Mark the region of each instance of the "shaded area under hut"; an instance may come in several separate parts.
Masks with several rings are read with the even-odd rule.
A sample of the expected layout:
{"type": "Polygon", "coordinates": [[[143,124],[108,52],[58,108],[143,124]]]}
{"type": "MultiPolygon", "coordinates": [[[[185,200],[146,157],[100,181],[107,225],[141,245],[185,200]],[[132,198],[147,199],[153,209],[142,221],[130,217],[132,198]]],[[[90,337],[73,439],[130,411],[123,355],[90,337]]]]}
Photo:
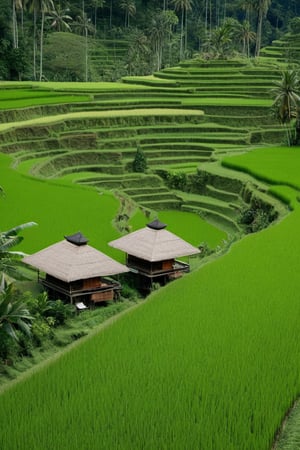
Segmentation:
{"type": "Polygon", "coordinates": [[[164,228],[168,226],[156,219],[143,228],[120,238],[109,243],[110,246],[122,250],[127,254],[126,261],[127,268],[136,275],[137,281],[137,286],[140,290],[147,291],[151,290],[154,281],[162,285],[181,276],[186,272],[189,272],[190,268],[189,264],[185,262],[177,260],[176,258],[198,254],[200,250],[164,228]]]}
{"type": "Polygon", "coordinates": [[[37,268],[39,280],[52,298],[59,298],[73,303],[84,302],[88,304],[95,304],[106,301],[110,301],[118,297],[121,287],[120,283],[107,277],[123,273],[130,271],[125,265],[121,264],[87,244],[88,240],[79,232],[70,236],[65,236],[65,239],[46,248],[32,255],[27,256],[23,258],[23,262],[37,268]],[[40,271],[44,273],[44,277],[40,277],[40,271]]]}

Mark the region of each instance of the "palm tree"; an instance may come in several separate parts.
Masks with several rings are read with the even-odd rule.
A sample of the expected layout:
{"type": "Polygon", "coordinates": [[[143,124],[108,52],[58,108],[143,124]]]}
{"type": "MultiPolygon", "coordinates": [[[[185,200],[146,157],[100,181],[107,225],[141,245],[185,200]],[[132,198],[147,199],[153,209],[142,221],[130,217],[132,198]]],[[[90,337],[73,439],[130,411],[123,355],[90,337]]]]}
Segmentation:
{"type": "Polygon", "coordinates": [[[294,70],[289,70],[282,72],[282,79],[274,82],[275,87],[272,91],[275,97],[273,107],[275,108],[276,114],[279,120],[286,128],[288,142],[289,146],[298,141],[300,133],[299,115],[300,97],[300,81],[298,73],[294,70]],[[295,120],[295,129],[291,130],[290,124],[293,119],[295,120]]]}
{"type": "Polygon", "coordinates": [[[245,10],[245,20],[250,22],[250,16],[251,12],[255,9],[255,2],[258,0],[241,0],[239,6],[244,12],[245,10]]]}
{"type": "Polygon", "coordinates": [[[13,340],[18,341],[18,337],[16,333],[17,330],[20,330],[26,334],[30,336],[30,323],[34,318],[30,314],[25,304],[22,299],[17,298],[15,294],[13,285],[9,284],[0,294],[0,340],[1,338],[1,333],[7,335],[13,339],[13,340]]]}
{"type": "Polygon", "coordinates": [[[162,63],[162,55],[164,42],[166,37],[167,25],[165,17],[166,12],[161,11],[154,15],[151,20],[149,29],[148,29],[150,36],[150,40],[154,53],[156,61],[155,70],[160,70],[162,63]]]}
{"type": "Polygon", "coordinates": [[[11,278],[16,279],[22,279],[23,277],[22,273],[20,273],[21,258],[24,256],[24,252],[19,252],[11,251],[11,248],[19,244],[23,239],[23,237],[18,235],[20,231],[37,224],[34,222],[29,222],[15,227],[7,231],[0,232],[0,272],[1,282],[5,275],[11,278]]]}
{"type": "Polygon", "coordinates": [[[23,8],[22,0],[12,0],[12,20],[13,40],[13,48],[18,48],[18,36],[19,38],[17,15],[17,10],[22,10],[23,8]]]}
{"type": "Polygon", "coordinates": [[[180,59],[183,59],[184,51],[186,52],[187,48],[187,12],[191,10],[193,4],[193,0],[173,0],[172,2],[176,11],[181,11],[181,27],[180,48],[180,59]]]}
{"type": "Polygon", "coordinates": [[[215,58],[222,58],[229,55],[229,54],[232,49],[232,42],[237,32],[239,23],[234,19],[227,19],[222,26],[217,27],[212,31],[211,35],[206,44],[206,45],[215,58]]]}
{"type": "Polygon", "coordinates": [[[105,0],[92,0],[92,4],[94,7],[94,33],[96,37],[97,31],[97,18],[98,8],[103,8],[105,4],[105,0]]]}
{"type": "Polygon", "coordinates": [[[33,54],[34,75],[34,79],[36,79],[36,59],[37,37],[37,19],[39,14],[41,14],[40,42],[40,67],[39,80],[42,81],[43,71],[43,44],[44,32],[45,14],[50,11],[55,9],[54,7],[53,0],[30,0],[30,10],[33,14],[34,27],[33,38],[34,43],[33,54]]]}
{"type": "Polygon", "coordinates": [[[256,33],[251,30],[251,27],[249,21],[245,20],[240,24],[239,32],[239,36],[243,46],[243,54],[249,58],[250,56],[250,44],[251,42],[255,42],[256,38],[256,33]]]}
{"type": "Polygon", "coordinates": [[[129,75],[139,75],[143,73],[143,69],[148,65],[147,61],[150,51],[148,39],[144,32],[138,29],[131,31],[130,41],[131,41],[128,51],[127,64],[129,75]]]}
{"type": "Polygon", "coordinates": [[[256,5],[258,13],[257,29],[256,36],[256,43],[255,56],[258,57],[260,53],[261,44],[262,30],[262,26],[263,18],[266,17],[268,10],[272,0],[257,0],[257,5],[256,5]]]}
{"type": "Polygon", "coordinates": [[[134,0],[121,0],[120,4],[120,8],[125,12],[125,27],[129,27],[130,17],[134,16],[136,13],[136,6],[134,0]]]}
{"type": "Polygon", "coordinates": [[[54,5],[52,0],[40,0],[41,23],[40,36],[40,68],[39,81],[41,81],[43,77],[43,44],[44,34],[45,14],[52,10],[55,10],[54,5]]]}
{"type": "Polygon", "coordinates": [[[51,27],[56,28],[57,32],[64,31],[71,31],[71,28],[68,22],[73,21],[72,17],[67,14],[69,10],[69,8],[65,9],[62,9],[60,5],[58,5],[57,9],[52,9],[54,10],[49,11],[49,16],[46,17],[46,19],[50,19],[52,20],[51,27]]]}
{"type": "Polygon", "coordinates": [[[87,83],[88,79],[88,35],[89,33],[94,31],[94,28],[91,22],[91,19],[87,17],[87,13],[82,13],[82,15],[77,16],[77,19],[75,24],[75,28],[77,28],[80,34],[82,34],[85,38],[85,80],[87,83]]]}

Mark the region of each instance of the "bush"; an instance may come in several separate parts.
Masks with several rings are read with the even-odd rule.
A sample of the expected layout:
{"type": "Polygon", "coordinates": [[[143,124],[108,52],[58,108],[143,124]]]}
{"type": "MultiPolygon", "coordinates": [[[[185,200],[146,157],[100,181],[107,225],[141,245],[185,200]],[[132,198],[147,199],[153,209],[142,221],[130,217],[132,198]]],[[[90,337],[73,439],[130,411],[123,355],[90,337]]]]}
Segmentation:
{"type": "Polygon", "coordinates": [[[289,24],[289,28],[292,33],[296,34],[300,33],[300,17],[294,17],[290,20],[289,24]]]}
{"type": "Polygon", "coordinates": [[[261,230],[265,228],[274,220],[272,215],[260,208],[250,207],[251,208],[246,208],[241,211],[239,222],[240,224],[244,225],[246,233],[253,233],[261,230]]]}
{"type": "Polygon", "coordinates": [[[184,191],[187,185],[187,176],[184,172],[181,172],[177,173],[168,173],[167,178],[167,185],[172,189],[176,189],[184,191]]]}
{"type": "Polygon", "coordinates": [[[147,168],[147,160],[142,150],[138,146],[136,153],[133,163],[133,171],[136,172],[145,172],[145,171],[147,168]]]}

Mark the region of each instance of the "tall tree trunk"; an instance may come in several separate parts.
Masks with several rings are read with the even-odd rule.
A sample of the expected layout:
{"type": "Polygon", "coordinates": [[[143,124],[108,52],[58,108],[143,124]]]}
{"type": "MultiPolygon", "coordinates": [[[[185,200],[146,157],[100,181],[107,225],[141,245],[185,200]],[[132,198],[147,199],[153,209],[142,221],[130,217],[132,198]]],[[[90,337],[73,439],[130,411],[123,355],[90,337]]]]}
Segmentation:
{"type": "Polygon", "coordinates": [[[255,56],[258,57],[260,53],[261,43],[262,26],[263,16],[263,12],[261,8],[259,9],[258,18],[257,30],[256,39],[256,43],[255,56]]]}
{"type": "Polygon", "coordinates": [[[39,81],[42,81],[43,73],[43,44],[44,26],[45,17],[45,13],[42,9],[41,23],[40,42],[40,68],[39,81]]]}
{"type": "Polygon", "coordinates": [[[180,60],[184,59],[183,58],[183,42],[184,26],[184,11],[182,7],[181,20],[181,27],[180,44],[180,60]]]}
{"type": "Polygon", "coordinates": [[[112,12],[113,0],[111,0],[110,5],[110,13],[109,17],[110,29],[112,28],[112,12]]]}
{"type": "Polygon", "coordinates": [[[88,31],[86,28],[85,33],[85,65],[85,80],[87,83],[88,79],[88,31]]]}
{"type": "Polygon", "coordinates": [[[18,28],[17,19],[16,4],[15,0],[13,0],[12,7],[12,19],[13,37],[13,48],[18,48],[18,28]]]}
{"type": "Polygon", "coordinates": [[[37,12],[36,8],[34,8],[33,15],[34,24],[33,37],[33,77],[35,81],[37,79],[36,72],[36,59],[37,41],[37,12]]]}

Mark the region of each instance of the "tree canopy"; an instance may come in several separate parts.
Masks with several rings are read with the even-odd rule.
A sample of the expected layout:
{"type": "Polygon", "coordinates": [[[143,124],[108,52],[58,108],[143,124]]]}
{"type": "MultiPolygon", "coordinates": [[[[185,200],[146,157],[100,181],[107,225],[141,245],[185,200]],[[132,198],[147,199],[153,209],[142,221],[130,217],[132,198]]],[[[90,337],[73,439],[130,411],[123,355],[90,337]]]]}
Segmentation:
{"type": "MultiPolygon", "coordinates": [[[[245,56],[258,56],[261,48],[288,31],[298,32],[300,17],[300,3],[296,0],[229,0],[225,2],[219,0],[77,0],[70,2],[66,0],[0,0],[0,79],[25,79],[96,80],[105,78],[105,70],[95,69],[90,54],[101,48],[101,42],[121,42],[123,50],[122,58],[116,57],[114,61],[114,75],[108,75],[115,78],[128,74],[147,74],[167,65],[175,65],[181,60],[192,56],[194,52],[212,49],[213,57],[219,57],[238,51],[245,56]],[[76,37],[82,35],[85,39],[85,43],[78,41],[78,49],[71,51],[77,44],[76,37]],[[64,33],[59,43],[54,33],[64,33]],[[70,58],[66,58],[66,46],[71,50],[70,58]],[[65,66],[61,67],[56,60],[65,61],[65,66]],[[230,20],[240,26],[229,27],[230,20]],[[78,67],[74,69],[73,62],[77,57],[78,67]],[[56,50],[54,55],[54,41],[56,50]]],[[[107,60],[112,56],[108,53],[107,60]]]]}

